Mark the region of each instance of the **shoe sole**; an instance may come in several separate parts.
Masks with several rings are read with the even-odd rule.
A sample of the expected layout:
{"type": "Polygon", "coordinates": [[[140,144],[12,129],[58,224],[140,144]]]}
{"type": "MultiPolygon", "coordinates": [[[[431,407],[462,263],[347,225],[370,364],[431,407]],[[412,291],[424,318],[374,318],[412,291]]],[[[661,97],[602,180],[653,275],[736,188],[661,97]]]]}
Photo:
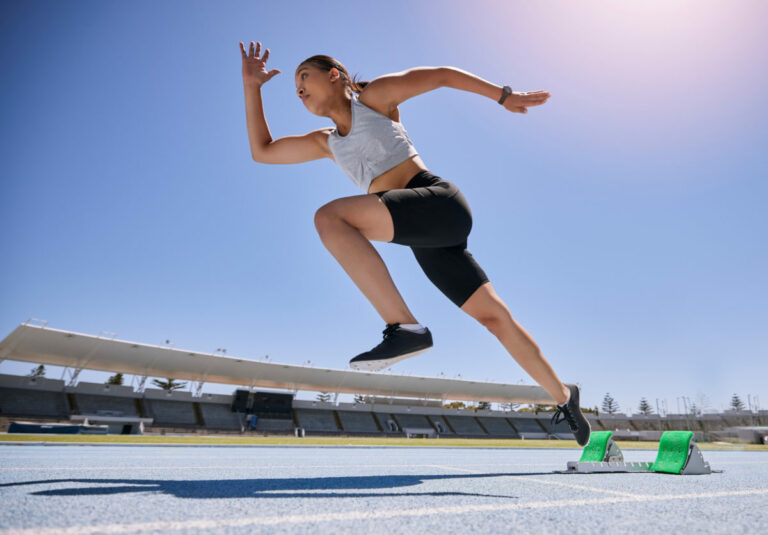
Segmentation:
{"type": "Polygon", "coordinates": [[[421,349],[414,352],[408,353],[392,358],[377,360],[371,360],[355,362],[350,362],[350,368],[365,371],[378,371],[389,367],[398,362],[418,355],[428,351],[431,347],[421,349]]]}

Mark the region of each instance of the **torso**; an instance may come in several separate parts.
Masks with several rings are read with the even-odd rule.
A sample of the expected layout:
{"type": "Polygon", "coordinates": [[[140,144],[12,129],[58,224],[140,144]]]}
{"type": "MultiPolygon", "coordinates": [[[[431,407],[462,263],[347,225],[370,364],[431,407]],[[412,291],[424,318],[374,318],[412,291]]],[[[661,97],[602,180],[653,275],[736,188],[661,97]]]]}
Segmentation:
{"type": "MultiPolygon", "coordinates": [[[[422,170],[429,170],[418,154],[417,154],[374,178],[371,182],[367,194],[394,189],[400,189],[404,188],[413,176],[422,170]]],[[[392,110],[387,110],[385,104],[376,102],[370,96],[365,96],[365,89],[359,95],[359,101],[367,106],[397,122],[400,121],[398,108],[396,107],[392,110]]],[[[324,146],[326,149],[329,158],[334,159],[327,142],[331,129],[324,131],[325,141],[324,146]]]]}

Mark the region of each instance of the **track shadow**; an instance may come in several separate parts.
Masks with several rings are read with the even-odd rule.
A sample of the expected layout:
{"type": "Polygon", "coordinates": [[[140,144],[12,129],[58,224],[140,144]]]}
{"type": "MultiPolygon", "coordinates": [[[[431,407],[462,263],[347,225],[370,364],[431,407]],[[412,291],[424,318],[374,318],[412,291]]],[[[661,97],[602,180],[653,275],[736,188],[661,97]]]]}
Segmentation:
{"type": "Polygon", "coordinates": [[[418,492],[364,492],[372,490],[402,489],[419,485],[429,481],[452,480],[468,480],[512,476],[552,475],[550,472],[540,473],[523,473],[416,475],[350,476],[342,477],[290,478],[199,480],[117,479],[68,478],[39,480],[0,484],[0,488],[33,485],[48,485],[65,483],[86,484],[90,486],[42,490],[29,493],[38,496],[88,496],[148,492],[161,492],[179,498],[322,498],[341,497],[345,498],[376,497],[433,496],[468,496],[510,498],[517,496],[454,491],[418,492]],[[331,492],[327,491],[350,491],[346,492],[331,492]]]}

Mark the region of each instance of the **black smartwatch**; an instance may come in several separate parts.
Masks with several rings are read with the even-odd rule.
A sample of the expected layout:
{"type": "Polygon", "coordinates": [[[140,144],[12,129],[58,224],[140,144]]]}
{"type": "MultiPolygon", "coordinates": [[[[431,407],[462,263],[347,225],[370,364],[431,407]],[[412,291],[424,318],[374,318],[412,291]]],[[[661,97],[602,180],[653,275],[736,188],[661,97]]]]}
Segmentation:
{"type": "Polygon", "coordinates": [[[512,90],[510,86],[506,85],[503,88],[502,96],[498,102],[499,104],[503,105],[503,103],[508,96],[512,93],[512,90]]]}

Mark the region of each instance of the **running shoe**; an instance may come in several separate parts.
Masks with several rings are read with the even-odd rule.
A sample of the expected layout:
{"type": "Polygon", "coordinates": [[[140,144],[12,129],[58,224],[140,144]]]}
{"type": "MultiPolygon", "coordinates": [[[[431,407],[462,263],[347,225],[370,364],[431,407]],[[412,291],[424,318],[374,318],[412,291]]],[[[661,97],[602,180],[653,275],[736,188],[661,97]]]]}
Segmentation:
{"type": "Polygon", "coordinates": [[[350,368],[368,371],[377,371],[388,367],[403,360],[425,352],[433,346],[432,335],[427,327],[423,333],[414,332],[400,327],[400,323],[388,324],[383,332],[384,338],[382,342],[374,348],[351,359],[350,368]]]}
{"type": "Polygon", "coordinates": [[[555,425],[565,420],[573,433],[579,445],[584,447],[588,444],[591,431],[591,428],[589,423],[582,413],[579,404],[579,389],[576,385],[570,384],[564,384],[570,391],[570,397],[568,401],[565,405],[557,405],[556,410],[551,420],[555,425]]]}

